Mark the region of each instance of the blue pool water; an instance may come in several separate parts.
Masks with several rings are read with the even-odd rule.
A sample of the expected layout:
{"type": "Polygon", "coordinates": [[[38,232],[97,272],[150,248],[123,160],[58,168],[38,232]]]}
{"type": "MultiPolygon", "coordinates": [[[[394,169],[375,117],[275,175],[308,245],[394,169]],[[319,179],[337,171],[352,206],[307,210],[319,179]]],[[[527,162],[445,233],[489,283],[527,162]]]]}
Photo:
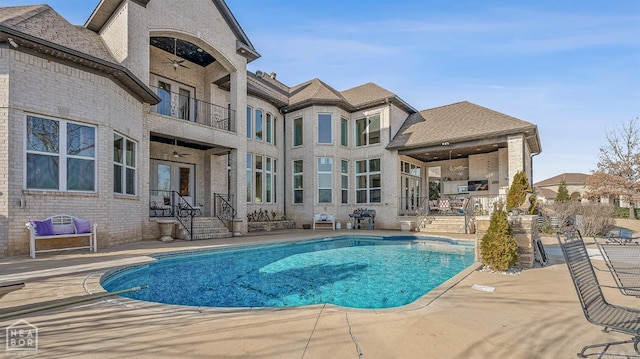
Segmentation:
{"type": "Polygon", "coordinates": [[[157,261],[150,264],[107,273],[102,280],[102,287],[111,292],[144,285],[149,288],[122,295],[135,299],[169,304],[217,307],[282,307],[329,303],[352,308],[387,308],[409,304],[472,264],[474,260],[474,246],[440,238],[407,236],[397,237],[351,237],[347,236],[317,241],[307,241],[185,253],[175,253],[157,256],[157,261]]]}

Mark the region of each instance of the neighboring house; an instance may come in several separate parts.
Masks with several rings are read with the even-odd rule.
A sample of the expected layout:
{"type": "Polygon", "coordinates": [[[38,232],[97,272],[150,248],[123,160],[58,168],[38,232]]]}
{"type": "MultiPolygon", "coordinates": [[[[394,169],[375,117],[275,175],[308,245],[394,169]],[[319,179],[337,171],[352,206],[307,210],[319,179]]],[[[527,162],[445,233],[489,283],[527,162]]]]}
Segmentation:
{"type": "Polygon", "coordinates": [[[247,72],[247,64],[260,56],[223,0],[101,0],[83,27],[71,25],[47,5],[0,7],[0,133],[4,138],[0,153],[0,227],[0,257],[28,254],[28,235],[24,223],[64,212],[98,223],[98,247],[106,247],[159,237],[150,203],[175,207],[180,199],[191,202],[206,217],[219,217],[221,208],[233,207],[236,215],[235,232],[247,232],[247,215],[261,210],[294,220],[298,227],[311,222],[314,213],[329,212],[344,222],[356,207],[377,210],[376,227],[395,229],[404,215],[414,214],[427,196],[432,182],[441,198],[496,194],[507,189],[516,172],[525,170],[531,180],[532,157],[542,151],[537,126],[465,101],[419,112],[395,94],[372,83],[339,92],[317,78],[292,87],[278,81],[275,73],[247,72]]]}
{"type": "Polygon", "coordinates": [[[586,202],[588,202],[585,197],[587,191],[586,184],[589,175],[580,173],[564,173],[541,181],[534,184],[534,188],[537,193],[537,198],[544,203],[553,202],[556,198],[560,184],[564,179],[571,200],[580,200],[586,202]]]}

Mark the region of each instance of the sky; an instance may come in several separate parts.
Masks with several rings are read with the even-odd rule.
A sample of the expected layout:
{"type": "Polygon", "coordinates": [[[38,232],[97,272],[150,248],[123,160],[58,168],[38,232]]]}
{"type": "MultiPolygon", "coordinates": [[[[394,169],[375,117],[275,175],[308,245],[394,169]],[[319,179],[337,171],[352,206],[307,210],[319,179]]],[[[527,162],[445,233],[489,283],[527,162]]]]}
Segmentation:
{"type": "MultiPolygon", "coordinates": [[[[278,79],[290,87],[317,77],[340,92],[372,81],[391,91],[419,111],[463,101],[468,101],[537,125],[543,151],[533,159],[533,183],[564,173],[590,173],[597,168],[599,149],[607,145],[606,134],[622,130],[623,125],[640,116],[640,0],[597,1],[593,0],[520,0],[456,0],[348,1],[327,0],[311,1],[289,0],[227,0],[227,4],[261,57],[248,65],[250,71],[276,72],[278,79]]],[[[73,24],[83,25],[99,1],[95,0],[0,0],[0,6],[8,6],[46,3],[73,24]]]]}

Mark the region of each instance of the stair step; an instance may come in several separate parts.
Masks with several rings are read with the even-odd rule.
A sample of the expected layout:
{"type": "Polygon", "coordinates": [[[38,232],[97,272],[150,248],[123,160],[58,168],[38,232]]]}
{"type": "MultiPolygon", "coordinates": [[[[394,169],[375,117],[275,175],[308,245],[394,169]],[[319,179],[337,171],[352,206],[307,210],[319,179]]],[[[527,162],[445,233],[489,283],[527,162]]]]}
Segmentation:
{"type": "Polygon", "coordinates": [[[421,219],[420,226],[418,227],[418,231],[423,232],[454,233],[465,234],[465,216],[429,216],[429,217],[421,219]]]}
{"type": "Polygon", "coordinates": [[[190,238],[188,230],[179,223],[178,234],[178,238],[186,240],[194,239],[193,240],[211,239],[232,237],[232,233],[228,229],[222,221],[214,217],[193,217],[193,233],[190,238]]]}

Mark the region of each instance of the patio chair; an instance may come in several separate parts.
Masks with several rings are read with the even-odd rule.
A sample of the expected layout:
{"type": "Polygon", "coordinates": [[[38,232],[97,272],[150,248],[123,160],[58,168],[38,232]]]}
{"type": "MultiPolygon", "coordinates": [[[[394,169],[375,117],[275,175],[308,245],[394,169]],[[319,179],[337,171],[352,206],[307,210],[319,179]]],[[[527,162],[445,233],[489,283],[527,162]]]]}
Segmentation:
{"type": "Polygon", "coordinates": [[[640,244],[637,242],[625,242],[611,241],[607,239],[593,237],[596,243],[608,268],[621,292],[625,295],[640,297],[640,244]]]}
{"type": "Polygon", "coordinates": [[[164,216],[171,215],[171,208],[173,208],[169,205],[165,204],[165,200],[163,196],[159,196],[155,195],[154,196],[150,196],[150,210],[153,211],[153,217],[158,216],[158,213],[160,213],[160,216],[164,216]]]}
{"type": "Polygon", "coordinates": [[[606,287],[599,284],[585,245],[580,232],[574,229],[557,232],[557,237],[566,263],[577,293],[584,315],[589,322],[604,327],[604,332],[613,331],[631,335],[633,337],[628,340],[589,345],[585,346],[577,355],[582,358],[595,353],[585,354],[585,350],[596,348],[604,348],[600,353],[600,358],[604,355],[610,346],[633,343],[634,350],[640,355],[640,310],[611,304],[607,302],[600,287],[606,287]]]}

